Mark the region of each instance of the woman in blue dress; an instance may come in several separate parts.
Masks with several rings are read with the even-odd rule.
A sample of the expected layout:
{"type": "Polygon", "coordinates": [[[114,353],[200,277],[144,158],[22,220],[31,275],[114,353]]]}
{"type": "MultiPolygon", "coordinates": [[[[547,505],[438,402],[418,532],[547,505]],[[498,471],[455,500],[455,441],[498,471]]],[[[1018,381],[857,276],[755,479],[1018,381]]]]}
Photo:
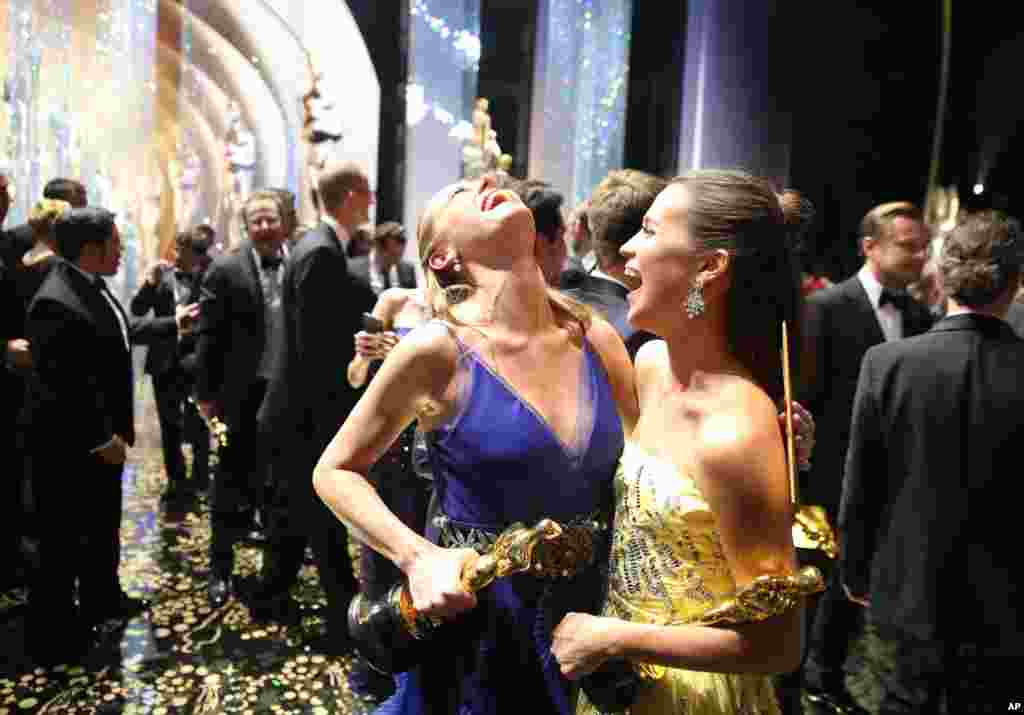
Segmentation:
{"type": "Polygon", "coordinates": [[[385,713],[571,713],[574,695],[550,653],[552,627],[570,610],[596,611],[600,607],[603,557],[571,579],[543,580],[527,574],[501,579],[474,596],[460,588],[461,567],[509,524],[551,518],[561,523],[607,520],[612,500],[612,478],[635,413],[631,366],[625,348],[611,326],[546,286],[534,255],[535,231],[531,211],[511,192],[497,189],[491,177],[477,183],[455,185],[440,192],[429,204],[419,229],[420,255],[436,320],[409,333],[394,348],[323,456],[313,478],[318,494],[365,544],[389,558],[408,578],[414,607],[424,615],[448,621],[424,664],[403,675],[397,694],[381,708],[385,713]],[[408,527],[385,506],[366,477],[370,468],[413,419],[427,435],[439,511],[424,537],[408,527]]]}

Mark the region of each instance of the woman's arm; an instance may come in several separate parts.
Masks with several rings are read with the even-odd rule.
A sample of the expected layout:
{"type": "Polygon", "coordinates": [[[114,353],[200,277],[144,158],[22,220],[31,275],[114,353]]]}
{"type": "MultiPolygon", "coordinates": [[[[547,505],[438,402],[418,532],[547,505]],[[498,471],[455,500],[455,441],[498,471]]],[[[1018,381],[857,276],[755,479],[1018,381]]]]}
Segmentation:
{"type": "Polygon", "coordinates": [[[638,420],[639,410],[634,377],[634,369],[620,336],[608,322],[598,316],[593,317],[587,338],[600,357],[607,373],[623,425],[625,436],[629,439],[638,420]]]}
{"type": "MultiPolygon", "coordinates": [[[[384,334],[389,336],[387,342],[389,351],[397,341],[392,332],[396,316],[400,313],[409,298],[409,293],[406,289],[393,288],[386,290],[380,294],[373,308],[372,315],[381,321],[389,332],[384,334]]],[[[374,359],[381,359],[376,355],[380,350],[380,340],[373,341],[375,349],[371,353],[364,349],[366,343],[375,337],[361,331],[354,336],[356,352],[347,369],[347,377],[350,385],[355,388],[363,387],[366,381],[370,365],[374,359]]]]}
{"type": "MultiPolygon", "coordinates": [[[[444,617],[472,607],[476,600],[459,587],[459,577],[463,562],[476,556],[474,551],[441,549],[407,527],[389,510],[365,476],[371,466],[417,416],[417,408],[422,404],[451,405],[450,393],[457,357],[457,348],[447,333],[441,326],[427,326],[410,334],[394,349],[321,457],[313,476],[314,488],[323,501],[357,538],[395,563],[409,578],[414,607],[426,615],[444,617]]],[[[443,419],[446,408],[442,407],[436,419],[443,419]]]]}
{"type": "MultiPolygon", "coordinates": [[[[762,393],[738,401],[727,413],[707,418],[699,433],[701,488],[715,515],[723,550],[738,590],[764,575],[792,575],[797,569],[791,533],[793,514],[789,500],[787,476],[774,406],[762,393]]],[[[638,624],[571,613],[556,629],[554,650],[568,678],[583,676],[610,658],[620,657],[697,671],[775,673],[792,671],[800,664],[802,608],[793,608],[760,622],[716,627],[693,625],[659,626],[638,624]]]]}

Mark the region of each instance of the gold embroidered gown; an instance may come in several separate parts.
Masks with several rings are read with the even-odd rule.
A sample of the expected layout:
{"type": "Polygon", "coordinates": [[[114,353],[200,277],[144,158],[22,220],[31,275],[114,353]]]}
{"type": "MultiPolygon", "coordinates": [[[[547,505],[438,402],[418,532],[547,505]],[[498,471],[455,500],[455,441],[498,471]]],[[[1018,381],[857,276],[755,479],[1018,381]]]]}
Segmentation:
{"type": "MultiPolygon", "coordinates": [[[[648,455],[638,447],[627,442],[615,479],[616,504],[608,599],[603,614],[639,623],[662,624],[682,624],[698,620],[701,615],[734,595],[735,583],[724,556],[713,514],[694,481],[667,462],[648,455]]],[[[639,667],[645,678],[637,698],[628,711],[631,715],[777,715],[779,711],[772,686],[766,675],[708,673],[645,665],[639,667]]],[[[596,715],[600,712],[581,694],[577,715],[596,715]]]]}

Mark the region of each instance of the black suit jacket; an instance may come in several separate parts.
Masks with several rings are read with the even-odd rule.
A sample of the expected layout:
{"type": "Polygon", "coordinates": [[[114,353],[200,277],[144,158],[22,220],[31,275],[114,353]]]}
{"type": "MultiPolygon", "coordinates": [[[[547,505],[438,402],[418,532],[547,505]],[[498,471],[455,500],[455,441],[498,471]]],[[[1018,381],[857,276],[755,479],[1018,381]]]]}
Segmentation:
{"type": "Polygon", "coordinates": [[[870,594],[873,620],[898,627],[919,638],[1024,646],[1024,573],[1021,569],[1019,545],[1011,537],[1021,509],[1017,493],[1020,447],[1024,442],[1024,343],[1003,320],[981,315],[958,315],[943,319],[927,334],[874,347],[865,355],[855,400],[840,519],[842,577],[855,594],[870,594]]]}
{"type": "MultiPolygon", "coordinates": [[[[810,471],[801,475],[801,503],[824,506],[833,522],[837,518],[845,457],[849,436],[851,411],[862,359],[868,349],[886,341],[874,310],[859,278],[855,275],[845,281],[807,296],[804,332],[807,348],[803,362],[802,386],[797,399],[813,414],[816,424],[816,442],[810,471]]],[[[913,302],[904,316],[903,326],[904,338],[917,335],[929,329],[933,318],[924,306],[913,302]]]]}
{"type": "MultiPolygon", "coordinates": [[[[118,320],[109,303],[87,277],[66,261],[57,259],[29,307],[26,327],[36,370],[29,380],[29,398],[25,407],[25,421],[37,439],[52,440],[52,444],[72,456],[83,456],[118,434],[129,444],[134,443],[132,362],[118,320]]],[[[155,318],[147,320],[131,320],[113,299],[127,326],[130,342],[150,342],[176,333],[175,318],[155,318]]]]}
{"type": "MultiPolygon", "coordinates": [[[[392,285],[388,287],[412,288],[416,288],[416,283],[415,268],[412,263],[402,260],[397,265],[397,270],[399,285],[392,285]]],[[[360,256],[355,258],[349,259],[349,272],[369,286],[371,282],[369,260],[369,256],[360,256]]]]}
{"type": "Polygon", "coordinates": [[[1024,304],[1014,301],[1010,305],[1006,318],[1006,321],[1018,336],[1024,338],[1024,304]]]}
{"type": "MultiPolygon", "coordinates": [[[[133,297],[130,304],[131,313],[135,316],[145,316],[151,309],[157,317],[174,317],[177,305],[174,290],[176,280],[173,269],[164,272],[160,281],[155,285],[146,280],[133,297]]],[[[176,335],[169,339],[153,342],[148,348],[144,368],[146,373],[157,376],[165,373],[179,366],[181,362],[180,358],[194,348],[194,341],[184,340],[179,341],[176,335]]],[[[182,305],[199,301],[199,292],[198,285],[181,286],[186,292],[182,305]]]]}
{"type": "Polygon", "coordinates": [[[290,253],[282,284],[284,327],[276,354],[275,369],[259,417],[261,428],[279,448],[298,440],[314,451],[321,451],[340,426],[357,400],[359,393],[348,384],[345,371],[354,354],[353,335],[360,330],[362,313],[372,310],[375,297],[369,286],[350,272],[342,244],[330,226],[323,223],[303,236],[290,253]]]}
{"type": "Polygon", "coordinates": [[[645,342],[655,338],[652,334],[632,328],[627,319],[629,306],[627,298],[628,290],[618,283],[577,270],[563,272],[561,287],[565,294],[599,311],[614,328],[622,339],[631,358],[635,358],[636,353],[645,342]]]}
{"type": "Polygon", "coordinates": [[[41,282],[36,274],[31,273],[20,264],[24,255],[34,244],[34,235],[30,225],[24,224],[5,232],[0,232],[0,261],[5,267],[0,273],[0,328],[7,339],[25,336],[25,321],[28,304],[41,282]]]}
{"type": "Polygon", "coordinates": [[[250,241],[241,242],[238,250],[218,257],[204,276],[200,293],[200,312],[196,356],[196,389],[198,400],[219,402],[228,424],[236,424],[240,416],[239,410],[243,399],[257,378],[266,339],[266,331],[263,292],[250,241]]]}

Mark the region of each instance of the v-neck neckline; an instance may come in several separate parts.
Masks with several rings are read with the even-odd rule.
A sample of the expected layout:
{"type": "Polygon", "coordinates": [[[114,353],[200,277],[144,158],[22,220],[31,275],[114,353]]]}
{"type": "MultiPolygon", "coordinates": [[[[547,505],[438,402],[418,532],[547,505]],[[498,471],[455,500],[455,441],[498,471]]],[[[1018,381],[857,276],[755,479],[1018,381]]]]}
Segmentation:
{"type": "MultiPolygon", "coordinates": [[[[575,449],[564,441],[547,418],[509,382],[502,376],[474,349],[464,345],[464,348],[487,373],[520,404],[528,411],[557,445],[565,457],[575,465],[581,462],[589,449],[597,419],[591,419],[586,436],[579,440],[579,448],[575,449]]],[[[587,345],[584,341],[580,365],[577,375],[576,416],[574,423],[574,435],[579,436],[584,415],[584,410],[589,408],[584,406],[586,388],[592,379],[589,369],[589,358],[587,345]]],[[[595,404],[592,408],[596,411],[597,407],[595,404]]]]}

